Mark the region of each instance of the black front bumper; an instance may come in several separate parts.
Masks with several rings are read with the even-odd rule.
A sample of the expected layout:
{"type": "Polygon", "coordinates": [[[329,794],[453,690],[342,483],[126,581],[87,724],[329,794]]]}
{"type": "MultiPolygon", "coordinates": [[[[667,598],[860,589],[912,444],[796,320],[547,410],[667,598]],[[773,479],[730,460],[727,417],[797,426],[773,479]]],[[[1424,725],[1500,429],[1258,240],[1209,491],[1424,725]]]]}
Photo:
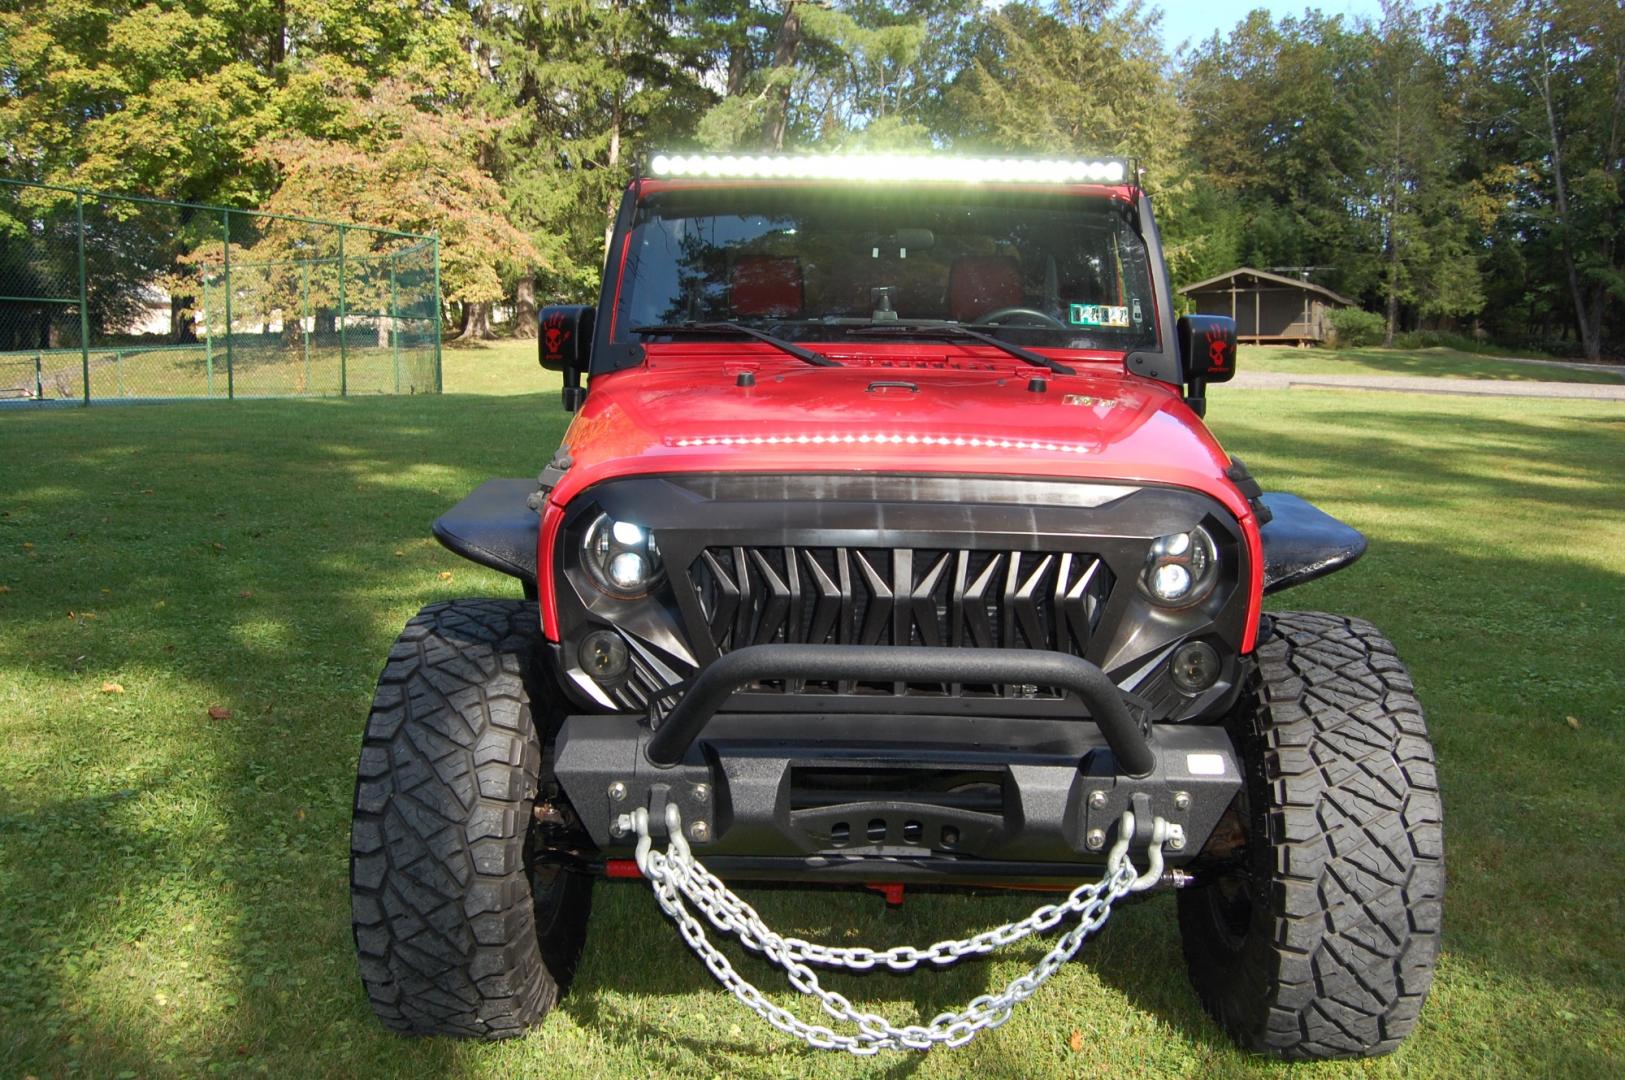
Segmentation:
{"type": "Polygon", "coordinates": [[[1096,665],[1075,656],[1031,650],[769,645],[738,649],[705,668],[667,713],[575,715],[565,720],[556,745],[554,772],[595,845],[608,857],[630,853],[633,840],[617,822],[640,805],[662,822],[666,802],[677,803],[697,854],[724,875],[795,880],[1024,881],[1077,876],[1079,865],[1103,862],[1125,808],[1144,824],[1159,816],[1178,827],[1184,843],[1164,849],[1168,863],[1179,866],[1199,851],[1242,784],[1231,740],[1222,728],[1198,725],[1150,725],[1096,665]],[[735,688],[761,678],[952,680],[1041,685],[1065,692],[1076,709],[1070,717],[718,711],[735,688]]]}

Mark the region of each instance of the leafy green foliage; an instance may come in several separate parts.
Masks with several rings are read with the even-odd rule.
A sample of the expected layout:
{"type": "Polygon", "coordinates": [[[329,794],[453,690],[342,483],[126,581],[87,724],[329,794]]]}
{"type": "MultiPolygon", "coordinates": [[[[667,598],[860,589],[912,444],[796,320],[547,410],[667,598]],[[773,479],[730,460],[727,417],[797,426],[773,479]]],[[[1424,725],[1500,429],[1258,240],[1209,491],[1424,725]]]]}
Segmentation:
{"type": "Polygon", "coordinates": [[[715,149],[779,149],[816,144],[823,147],[920,148],[928,145],[929,130],[919,111],[933,90],[927,84],[930,26],[959,18],[963,3],[896,4],[855,2],[840,5],[797,2],[763,5],[724,1],[692,4],[691,14],[711,17],[722,29],[712,53],[725,75],[726,96],[700,118],[694,134],[701,145],[715,149]]]}
{"type": "Polygon", "coordinates": [[[1357,348],[1376,344],[1383,339],[1385,323],[1380,315],[1357,308],[1333,308],[1327,316],[1335,335],[1335,344],[1342,348],[1357,348]]]}
{"type": "Polygon", "coordinates": [[[1372,280],[1371,264],[1381,245],[1366,219],[1349,211],[1364,202],[1360,184],[1368,163],[1352,133],[1361,127],[1361,103],[1349,89],[1365,82],[1373,44],[1368,36],[1313,11],[1274,23],[1264,11],[1255,11],[1225,39],[1216,37],[1196,48],[1180,90],[1184,110],[1200,125],[1201,135],[1190,143],[1190,163],[1205,194],[1195,201],[1192,214],[1170,231],[1198,247],[1197,266],[1217,273],[1237,266],[1314,265],[1333,268],[1315,279],[1346,294],[1359,295],[1372,280]],[[1221,223],[1207,241],[1209,219],[1221,223]]]}
{"type": "Polygon", "coordinates": [[[1376,23],[1309,14],[1275,21],[1262,11],[1194,50],[1182,80],[1181,97],[1203,132],[1191,145],[1190,161],[1205,189],[1170,230],[1193,257],[1184,279],[1204,277],[1240,265],[1313,266],[1316,280],[1387,312],[1391,330],[1480,322],[1495,338],[1553,338],[1566,331],[1595,359],[1618,324],[1604,325],[1604,312],[1622,296],[1619,132],[1625,127],[1625,12],[1605,0],[1537,4],[1511,0],[1458,0],[1438,8],[1392,3],[1376,23]]]}
{"type": "Polygon", "coordinates": [[[1437,33],[1415,9],[1395,4],[1387,9],[1375,32],[1367,85],[1368,121],[1358,130],[1360,146],[1369,163],[1365,195],[1366,211],[1375,222],[1382,247],[1379,289],[1386,306],[1385,339],[1392,344],[1401,305],[1411,305],[1422,317],[1474,315],[1484,304],[1472,234],[1459,209],[1470,188],[1450,173],[1455,160],[1449,133],[1460,122],[1450,93],[1452,74],[1437,33]]]}
{"type": "Polygon", "coordinates": [[[1183,149],[1181,115],[1164,71],[1167,60],[1157,31],[1158,17],[1142,4],[1068,0],[1048,8],[1030,4],[1008,4],[992,13],[966,68],[950,88],[947,97],[959,115],[955,141],[968,147],[1058,155],[1101,153],[1138,156],[1151,175],[1164,182],[1175,173],[1172,166],[1183,149]]]}
{"type": "MultiPolygon", "coordinates": [[[[0,171],[61,183],[365,222],[443,235],[446,295],[453,300],[489,300],[503,297],[518,268],[541,261],[530,241],[509,223],[503,192],[482,163],[498,128],[470,100],[478,85],[464,57],[469,21],[452,9],[438,8],[434,18],[392,0],[306,0],[113,4],[71,0],[0,11],[0,163],[0,171]]],[[[178,265],[206,236],[205,223],[188,218],[145,254],[130,281],[137,287],[153,274],[178,265]]],[[[106,241],[109,252],[129,246],[106,241]]]]}
{"type": "Polygon", "coordinates": [[[1465,164],[1480,174],[1488,196],[1478,208],[1501,277],[1492,289],[1491,328],[1499,333],[1549,333],[1558,317],[1574,328],[1587,356],[1596,358],[1619,323],[1605,324],[1607,312],[1625,298],[1625,220],[1620,137],[1625,124],[1625,9],[1607,0],[1567,0],[1560,4],[1531,3],[1526,0],[1480,0],[1459,7],[1450,25],[1461,53],[1483,76],[1469,85],[1471,140],[1464,148],[1465,164]]]}
{"type": "MultiPolygon", "coordinates": [[[[499,126],[470,108],[443,108],[432,115],[411,103],[417,88],[393,77],[373,86],[367,96],[334,96],[335,124],[343,138],[290,137],[262,145],[254,155],[273,161],[284,180],[265,208],[275,213],[366,222],[404,231],[437,232],[442,238],[442,280],[445,297],[454,303],[500,300],[513,276],[541,258],[528,237],[509,221],[501,188],[478,164],[481,149],[495,139],[499,126]]],[[[273,223],[269,228],[270,243],[256,246],[251,254],[257,261],[292,257],[307,232],[302,226],[273,223]]]]}
{"type": "MultiPolygon", "coordinates": [[[[1589,357],[1617,350],[1625,288],[1625,152],[1625,10],[1611,0],[1452,0],[1437,7],[1396,0],[1376,19],[1260,12],[1172,57],[1161,44],[1161,14],[1142,0],[656,0],[585,0],[400,4],[397,0],[56,0],[0,5],[0,173],[237,206],[333,204],[328,213],[372,212],[410,231],[445,229],[449,294],[467,313],[512,301],[522,330],[537,301],[591,299],[603,264],[605,231],[638,157],[658,147],[939,149],[1130,154],[1145,166],[1176,283],[1206,278],[1238,266],[1309,267],[1313,279],[1385,313],[1388,332],[1484,329],[1503,341],[1568,339],[1589,357]],[[400,182],[420,138],[425,192],[400,182]],[[351,181],[378,184],[368,201],[351,181]]],[[[140,266],[162,267],[198,243],[195,227],[177,221],[175,242],[143,254],[140,266]]]]}
{"type": "Polygon", "coordinates": [[[595,295],[603,261],[606,230],[622,190],[633,174],[636,153],[669,132],[683,129],[714,98],[698,82],[696,43],[673,29],[673,5],[608,3],[574,0],[563,4],[530,2],[492,12],[482,22],[482,41],[489,40],[487,99],[506,122],[493,154],[492,170],[500,179],[513,222],[528,234],[542,258],[527,269],[537,275],[540,294],[550,300],[586,301],[595,295]]]}

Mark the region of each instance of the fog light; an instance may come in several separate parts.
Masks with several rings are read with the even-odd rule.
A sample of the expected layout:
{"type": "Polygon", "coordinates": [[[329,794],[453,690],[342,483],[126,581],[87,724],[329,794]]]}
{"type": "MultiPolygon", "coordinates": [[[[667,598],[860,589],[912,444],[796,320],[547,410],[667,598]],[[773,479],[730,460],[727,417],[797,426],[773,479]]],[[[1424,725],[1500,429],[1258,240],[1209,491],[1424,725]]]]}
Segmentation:
{"type": "Polygon", "coordinates": [[[629,658],[628,648],[618,634],[607,630],[595,630],[584,637],[578,651],[581,666],[591,678],[600,683],[611,682],[621,677],[627,670],[629,658]]]}
{"type": "Polygon", "coordinates": [[[1174,652],[1170,665],[1170,676],[1177,687],[1189,694],[1196,694],[1211,688],[1218,680],[1221,670],[1219,654],[1210,644],[1200,641],[1192,641],[1179,646],[1174,652]]]}

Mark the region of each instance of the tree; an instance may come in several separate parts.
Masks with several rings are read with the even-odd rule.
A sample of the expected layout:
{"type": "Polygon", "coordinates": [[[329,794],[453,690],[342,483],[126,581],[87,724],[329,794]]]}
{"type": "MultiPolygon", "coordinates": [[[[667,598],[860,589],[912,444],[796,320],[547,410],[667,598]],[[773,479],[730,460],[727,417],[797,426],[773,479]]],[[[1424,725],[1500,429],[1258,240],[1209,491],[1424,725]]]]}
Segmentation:
{"type": "MultiPolygon", "coordinates": [[[[1274,19],[1263,10],[1173,58],[1165,53],[1151,0],[654,0],[79,0],[0,0],[0,173],[244,208],[275,205],[447,231],[446,284],[470,333],[484,333],[491,304],[509,300],[525,333],[540,299],[589,300],[598,285],[610,217],[641,152],[696,143],[717,149],[959,148],[968,152],[1113,153],[1142,162],[1176,280],[1210,276],[1238,265],[1315,267],[1315,279],[1385,311],[1389,337],[1420,320],[1473,316],[1507,339],[1566,331],[1590,357],[1608,350],[1625,284],[1621,170],[1625,168],[1625,12],[1616,0],[1446,0],[1436,8],[1391,0],[1377,21],[1319,14],[1274,19]],[[414,168],[436,189],[406,181],[414,168]]],[[[185,210],[144,220],[97,213],[93,226],[107,270],[92,307],[108,321],[142,287],[217,236],[214,218],[185,210]]],[[[13,248],[60,225],[61,207],[41,204],[0,222],[13,248]]],[[[188,333],[191,299],[175,289],[175,334],[188,333]]],[[[239,238],[245,250],[277,240],[274,232],[239,238]]]]}
{"type": "MultiPolygon", "coordinates": [[[[418,86],[390,78],[372,88],[367,96],[337,92],[332,96],[340,137],[321,139],[297,135],[265,144],[255,154],[273,164],[283,181],[264,207],[273,213],[354,221],[415,233],[438,233],[441,238],[441,279],[445,300],[465,305],[464,336],[483,336],[490,331],[481,313],[506,294],[507,283],[521,270],[542,260],[528,236],[510,222],[500,185],[479,165],[486,147],[496,140],[500,127],[471,107],[426,109],[417,104],[418,86]]],[[[254,256],[269,261],[301,253],[308,229],[274,222],[254,256]]]]}
{"type": "Polygon", "coordinates": [[[1355,136],[1366,159],[1366,209],[1375,223],[1382,250],[1381,290],[1385,309],[1384,345],[1393,347],[1403,305],[1414,305],[1424,315],[1454,316],[1475,313],[1484,302],[1478,279],[1477,256],[1470,243],[1468,220],[1459,211],[1468,194],[1452,175],[1458,152],[1452,132],[1457,129],[1446,93],[1446,74],[1440,60],[1443,50],[1419,12],[1405,0],[1388,0],[1372,41],[1370,61],[1362,70],[1366,121],[1355,136]]]}
{"type": "Polygon", "coordinates": [[[929,17],[939,9],[958,10],[964,5],[862,2],[837,5],[794,0],[761,7],[741,0],[693,4],[692,13],[720,16],[723,29],[708,53],[729,91],[700,121],[696,132],[701,143],[715,149],[783,149],[789,146],[815,146],[827,150],[853,145],[891,148],[927,145],[929,134],[921,113],[930,93],[922,80],[929,17]]]}
{"type": "Polygon", "coordinates": [[[951,85],[947,96],[954,110],[952,137],[956,146],[990,150],[1019,150],[1050,155],[1111,154],[1136,157],[1162,182],[1174,175],[1183,144],[1181,113],[1165,72],[1168,59],[1159,41],[1160,14],[1136,0],[1063,0],[1050,6],[1014,2],[992,12],[968,64],[951,85]]]}
{"type": "Polygon", "coordinates": [[[930,112],[939,130],[957,148],[985,152],[1019,150],[1041,155],[1081,156],[1105,154],[1131,158],[1143,168],[1141,179],[1158,203],[1159,223],[1168,242],[1167,253],[1177,272],[1191,265],[1193,245],[1179,227],[1193,196],[1187,158],[1188,124],[1168,72],[1170,61],[1160,42],[1160,13],[1136,0],[1065,0],[1052,4],[1012,3],[987,14],[960,32],[963,62],[930,112]]]}
{"type": "MultiPolygon", "coordinates": [[[[526,2],[505,10],[493,32],[489,71],[493,96],[507,121],[497,145],[493,166],[502,183],[514,222],[529,234],[544,263],[538,280],[532,270],[517,277],[517,300],[540,289],[546,296],[567,300],[588,299],[597,287],[608,226],[619,194],[630,178],[635,154],[669,132],[690,130],[698,114],[715,99],[698,81],[699,45],[684,33],[671,4],[637,4],[608,0],[568,0],[564,3],[526,2]]],[[[516,322],[520,333],[534,333],[534,303],[521,303],[516,322]]]]}
{"type": "MultiPolygon", "coordinates": [[[[157,5],[29,5],[0,13],[0,89],[0,173],[103,190],[134,191],[191,201],[258,201],[269,192],[273,179],[265,168],[245,167],[246,150],[274,128],[272,62],[263,49],[276,6],[263,0],[238,6],[164,8],[157,5]]],[[[198,237],[190,213],[181,214],[173,236],[147,236],[150,245],[141,257],[124,261],[135,276],[115,279],[108,264],[97,267],[100,293],[115,305],[131,302],[145,279],[173,268],[175,257],[198,237]]],[[[179,340],[190,339],[189,297],[177,296],[172,305],[171,332],[179,340]]],[[[109,221],[103,237],[136,225],[109,221]]],[[[128,250],[128,244],[111,243],[107,250],[128,250]]]]}
{"type": "MultiPolygon", "coordinates": [[[[263,206],[279,185],[278,156],[266,148],[290,139],[332,140],[343,135],[345,103],[392,76],[413,84],[420,106],[455,100],[469,80],[462,50],[462,20],[436,4],[426,9],[386,0],[277,0],[7,5],[0,20],[0,173],[81,187],[243,207],[263,206]]],[[[106,303],[134,295],[161,274],[178,284],[191,278],[182,256],[219,234],[213,217],[184,208],[172,217],[150,209],[143,217],[165,227],[145,230],[134,215],[104,214],[93,253],[103,261],[91,269],[106,303]]],[[[189,339],[194,296],[172,294],[171,335],[189,339]]]]}
{"type": "Polygon", "coordinates": [[[1541,193],[1535,200],[1515,199],[1508,205],[1509,229],[1551,238],[1572,311],[1576,335],[1587,358],[1596,359],[1602,355],[1605,318],[1611,301],[1625,297],[1625,269],[1621,265],[1621,159],[1625,120],[1625,12],[1612,0],[1570,0],[1558,5],[1518,0],[1479,0],[1465,6],[1464,21],[1474,54],[1486,73],[1485,104],[1491,112],[1490,137],[1500,142],[1505,156],[1525,166],[1519,175],[1541,193]]]}
{"type": "MultiPolygon", "coordinates": [[[[1380,278],[1380,236],[1366,208],[1368,156],[1359,139],[1351,137],[1368,120],[1362,100],[1373,45],[1370,31],[1315,12],[1274,22],[1264,11],[1254,11],[1226,37],[1214,36],[1191,54],[1178,94],[1194,134],[1189,143],[1189,167],[1202,196],[1193,198],[1193,213],[1170,229],[1174,243],[1201,247],[1210,233],[1239,237],[1238,261],[1257,266],[1317,267],[1323,281],[1342,292],[1359,295],[1374,291],[1380,278]]],[[[1234,267],[1208,261],[1211,274],[1234,267]]]]}

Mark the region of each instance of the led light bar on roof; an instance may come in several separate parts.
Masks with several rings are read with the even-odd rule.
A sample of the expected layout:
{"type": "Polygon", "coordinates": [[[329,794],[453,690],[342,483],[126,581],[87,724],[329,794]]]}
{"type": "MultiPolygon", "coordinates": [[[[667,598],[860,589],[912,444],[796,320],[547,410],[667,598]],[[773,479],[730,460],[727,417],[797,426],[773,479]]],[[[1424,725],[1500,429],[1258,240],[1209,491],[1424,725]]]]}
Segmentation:
{"type": "Polygon", "coordinates": [[[942,155],[773,155],[663,154],[656,154],[650,161],[651,175],[662,178],[759,178],[820,179],[885,183],[929,181],[977,183],[990,182],[1040,183],[1122,183],[1130,173],[1124,161],[1116,159],[1070,160],[1038,160],[1014,158],[967,158],[942,155]]]}

